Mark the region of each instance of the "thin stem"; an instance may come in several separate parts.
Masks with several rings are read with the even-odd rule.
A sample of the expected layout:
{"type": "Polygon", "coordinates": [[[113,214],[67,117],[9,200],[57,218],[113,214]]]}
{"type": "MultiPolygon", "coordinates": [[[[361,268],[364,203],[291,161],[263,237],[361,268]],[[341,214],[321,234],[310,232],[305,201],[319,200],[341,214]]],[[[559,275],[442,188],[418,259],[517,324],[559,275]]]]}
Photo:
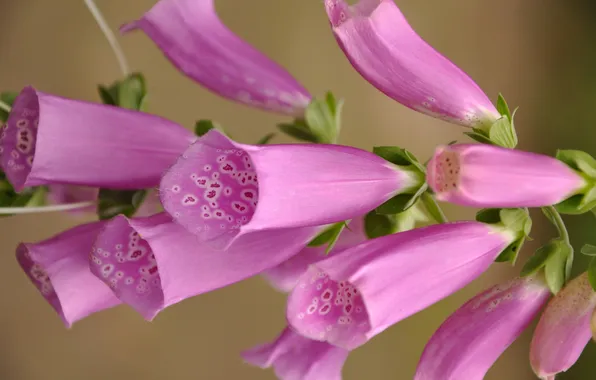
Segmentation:
{"type": "Polygon", "coordinates": [[[88,201],[86,202],[80,202],[76,203],[64,204],[52,206],[30,207],[0,207],[0,215],[24,214],[35,213],[43,213],[52,212],[69,211],[86,208],[95,205],[96,203],[92,201],[88,201]]]}
{"type": "Polygon", "coordinates": [[[0,101],[0,109],[1,109],[7,112],[11,112],[11,106],[10,106],[6,103],[1,100],[0,101]]]}
{"type": "Polygon", "coordinates": [[[113,51],[119,64],[121,70],[124,76],[128,76],[130,72],[128,64],[125,56],[121,47],[116,38],[116,37],[108,25],[101,12],[93,0],[84,0],[89,10],[95,19],[99,27],[103,32],[113,51]]]}
{"type": "Polygon", "coordinates": [[[551,214],[551,219],[553,223],[557,229],[560,235],[560,236],[565,242],[570,243],[569,235],[567,229],[563,220],[560,214],[556,209],[554,206],[549,206],[545,208],[548,209],[550,216],[551,214]]]}
{"type": "Polygon", "coordinates": [[[440,207],[433,195],[427,192],[422,193],[421,199],[426,208],[428,212],[433,218],[436,222],[441,224],[448,223],[448,219],[440,207]]]}

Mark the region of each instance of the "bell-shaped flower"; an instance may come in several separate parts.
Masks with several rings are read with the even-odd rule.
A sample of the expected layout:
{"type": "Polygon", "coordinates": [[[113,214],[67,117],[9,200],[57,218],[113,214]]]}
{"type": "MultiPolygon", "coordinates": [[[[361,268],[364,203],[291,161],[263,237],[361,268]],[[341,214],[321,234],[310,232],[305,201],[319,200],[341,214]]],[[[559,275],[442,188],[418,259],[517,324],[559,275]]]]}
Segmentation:
{"type": "Polygon", "coordinates": [[[243,352],[242,357],[248,363],[263,369],[273,367],[275,374],[279,380],[342,380],[341,374],[343,366],[350,351],[326,343],[312,340],[304,337],[294,332],[289,328],[285,328],[281,334],[271,343],[259,345],[243,352]]]}
{"type": "Polygon", "coordinates": [[[549,156],[483,144],[459,144],[438,148],[428,165],[427,182],[439,200],[466,206],[485,208],[493,208],[538,207],[556,204],[572,196],[586,187],[586,182],[580,174],[562,162],[549,156]]]}
{"type": "Polygon", "coordinates": [[[425,114],[468,127],[490,126],[501,116],[485,94],[469,76],[425,42],[411,27],[393,0],[358,0],[355,5],[350,6],[346,0],[325,0],[325,6],[333,32],[340,46],[355,69],[368,81],[383,93],[410,108],[425,114]]]}
{"type": "Polygon", "coordinates": [[[136,29],[142,30],[180,71],[209,90],[225,98],[251,106],[270,111],[297,116],[302,116],[311,99],[310,94],[283,68],[237,36],[222,23],[216,12],[213,0],[161,0],[140,19],[123,26],[121,30],[125,32],[136,29]]]}
{"type": "Polygon", "coordinates": [[[67,99],[40,92],[26,86],[15,100],[8,120],[0,135],[0,164],[10,182],[18,192],[27,187],[56,184],[69,184],[108,188],[129,189],[156,187],[163,173],[196,138],[190,131],[175,123],[153,115],[116,107],[67,99]]]}
{"type": "Polygon", "coordinates": [[[444,298],[468,284],[486,270],[502,251],[517,239],[517,234],[504,228],[476,222],[459,222],[430,226],[370,240],[312,265],[300,279],[288,299],[287,318],[292,328],[305,337],[330,343],[348,349],[352,349],[361,345],[390,326],[444,298]]]}
{"type": "Polygon", "coordinates": [[[471,299],[448,318],[434,334],[426,345],[418,366],[414,380],[457,380],[461,379],[472,380],[482,380],[490,368],[510,344],[514,342],[539,313],[550,297],[550,290],[541,277],[518,278],[492,287],[471,299]]]}
{"type": "Polygon", "coordinates": [[[93,313],[118,305],[120,301],[114,296],[110,288],[92,274],[89,269],[88,259],[94,240],[103,226],[103,222],[95,222],[78,226],[51,238],[37,243],[21,243],[16,250],[16,257],[22,269],[46,300],[57,312],[66,326],[70,327],[73,323],[93,313]]]}
{"type": "Polygon", "coordinates": [[[164,175],[160,187],[161,200],[165,210],[173,216],[175,220],[216,248],[226,247],[237,237],[250,232],[328,224],[350,219],[362,215],[398,194],[417,189],[423,181],[418,172],[408,167],[397,166],[369,152],[347,146],[317,144],[247,145],[236,143],[215,130],[211,130],[190,147],[170,170],[164,175]]]}
{"type": "Polygon", "coordinates": [[[294,256],[279,265],[264,272],[263,277],[275,288],[283,292],[288,292],[292,290],[298,282],[299,278],[307,271],[310,265],[336,254],[354,245],[359,244],[367,239],[364,229],[364,221],[362,216],[351,221],[348,226],[344,229],[332,250],[327,253],[327,246],[307,247],[294,256]]]}
{"type": "Polygon", "coordinates": [[[213,250],[200,242],[198,237],[171,220],[169,214],[161,213],[150,217],[129,219],[121,215],[106,223],[105,227],[97,237],[89,261],[92,273],[111,287],[118,298],[131,306],[148,320],[152,319],[163,309],[182,300],[223,287],[255,275],[284,261],[298,252],[324,228],[312,227],[261,232],[244,236],[237,241],[226,251],[213,250]]]}
{"type": "Polygon", "coordinates": [[[590,321],[596,307],[596,295],[585,272],[568,283],[548,304],[541,317],[532,339],[530,353],[530,361],[533,369],[537,376],[545,380],[554,380],[557,374],[568,370],[578,359],[585,347],[592,337],[590,321]]]}

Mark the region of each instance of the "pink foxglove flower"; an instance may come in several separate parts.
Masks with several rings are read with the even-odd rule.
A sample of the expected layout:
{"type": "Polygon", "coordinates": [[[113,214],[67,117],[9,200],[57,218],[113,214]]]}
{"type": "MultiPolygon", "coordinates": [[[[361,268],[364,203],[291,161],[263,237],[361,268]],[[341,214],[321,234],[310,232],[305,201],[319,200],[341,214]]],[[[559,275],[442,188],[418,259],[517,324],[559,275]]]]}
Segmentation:
{"type": "Polygon", "coordinates": [[[67,99],[39,92],[31,87],[25,87],[15,101],[9,118],[1,135],[0,148],[0,163],[8,179],[18,192],[25,187],[54,184],[70,184],[109,188],[132,189],[156,187],[162,174],[196,138],[191,132],[172,122],[150,114],[109,106],[67,99]]]}
{"type": "Polygon", "coordinates": [[[433,380],[437,379],[450,380],[483,380],[489,369],[510,344],[514,342],[539,313],[550,296],[550,291],[542,279],[538,277],[528,277],[515,279],[495,286],[481,293],[466,303],[447,319],[435,333],[427,344],[420,360],[414,380],[433,380]]]}
{"type": "Polygon", "coordinates": [[[307,271],[310,265],[336,254],[354,245],[361,243],[367,239],[364,230],[364,222],[362,216],[351,221],[341,234],[333,249],[328,253],[326,253],[327,245],[316,247],[306,247],[299,253],[279,265],[264,272],[263,275],[273,287],[283,292],[288,292],[292,290],[298,282],[299,278],[307,271]]]}
{"type": "Polygon", "coordinates": [[[331,345],[325,342],[315,341],[298,335],[289,328],[285,328],[279,337],[273,342],[257,346],[242,353],[244,360],[253,365],[263,368],[273,367],[277,378],[281,380],[342,380],[341,374],[343,366],[350,352],[342,348],[331,345]]]}
{"type": "Polygon", "coordinates": [[[439,200],[472,207],[539,207],[558,203],[572,196],[587,185],[581,175],[559,160],[548,156],[483,144],[458,144],[438,148],[428,165],[427,181],[439,200]]]}
{"type": "Polygon", "coordinates": [[[354,349],[390,326],[442,299],[463,287],[485,271],[502,251],[517,238],[515,234],[506,230],[477,222],[460,222],[426,227],[370,240],[315,264],[300,279],[299,283],[290,294],[287,309],[287,318],[291,326],[299,333],[309,338],[327,342],[348,349],[354,349]]]}
{"type": "Polygon", "coordinates": [[[568,370],[578,359],[591,337],[590,320],[596,306],[596,294],[591,286],[586,272],[569,282],[548,304],[533,335],[530,353],[530,361],[535,373],[543,380],[554,380],[557,374],[568,370]]]}
{"type": "Polygon", "coordinates": [[[196,235],[190,233],[178,224],[173,222],[168,214],[162,213],[146,218],[134,218],[130,219],[119,215],[107,223],[95,242],[90,259],[91,271],[100,279],[110,286],[118,298],[131,306],[150,321],[164,308],[193,296],[208,292],[248,278],[276,265],[294,255],[298,252],[321,231],[323,227],[310,227],[270,232],[261,232],[244,236],[236,241],[227,251],[217,251],[209,248],[200,242],[196,235]]]}
{"type": "Polygon", "coordinates": [[[301,117],[311,98],[310,94],[284,69],[241,39],[225,26],[218,17],[214,5],[214,0],[161,0],[139,20],[125,25],[121,31],[140,29],[147,34],[177,68],[186,75],[208,89],[225,98],[265,110],[301,117]]]}
{"type": "Polygon", "coordinates": [[[17,259],[21,267],[46,300],[57,312],[66,326],[70,327],[73,323],[93,313],[118,305],[120,301],[115,297],[109,287],[95,277],[89,270],[88,258],[95,238],[103,226],[103,222],[94,222],[76,227],[51,238],[35,244],[23,243],[18,246],[16,253],[17,259]]]}
{"type": "Polygon", "coordinates": [[[419,187],[421,179],[412,172],[392,164],[369,152],[346,146],[317,144],[267,145],[256,146],[240,144],[232,141],[216,130],[211,130],[190,147],[170,170],[164,176],[160,186],[161,199],[165,209],[175,220],[200,237],[202,241],[210,241],[212,246],[220,248],[228,245],[236,238],[249,232],[327,224],[349,219],[364,214],[399,193],[419,187]]]}
{"type": "Polygon", "coordinates": [[[347,0],[325,0],[325,6],[336,39],[353,66],[361,75],[383,93],[410,108],[428,115],[469,127],[478,127],[494,123],[500,115],[485,94],[471,78],[422,39],[411,27],[393,0],[360,0],[353,6],[348,5],[347,0]]]}

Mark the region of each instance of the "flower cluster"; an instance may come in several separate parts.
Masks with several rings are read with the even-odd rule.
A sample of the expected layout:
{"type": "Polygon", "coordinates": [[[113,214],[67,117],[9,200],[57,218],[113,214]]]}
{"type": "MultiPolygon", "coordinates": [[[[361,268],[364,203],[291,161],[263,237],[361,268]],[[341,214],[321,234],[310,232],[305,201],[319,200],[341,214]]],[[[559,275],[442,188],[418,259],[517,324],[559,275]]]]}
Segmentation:
{"type": "MultiPolygon", "coordinates": [[[[274,288],[288,293],[286,315],[288,325],[275,340],[241,353],[245,361],[262,368],[273,367],[280,380],[338,380],[348,354],[391,326],[463,288],[496,262],[515,263],[532,226],[528,208],[539,207],[560,232],[532,255],[517,278],[495,285],[468,301],[442,324],[424,348],[414,379],[482,379],[499,356],[535,319],[539,320],[530,349],[530,362],[537,376],[546,380],[572,367],[591,338],[596,319],[596,261],[580,276],[572,279],[573,250],[561,215],[586,213],[596,207],[596,160],[582,151],[562,150],[554,157],[517,150],[514,115],[501,95],[495,106],[472,79],[418,36],[392,0],[361,0],[351,6],[344,0],[325,0],[324,5],[335,39],[355,69],[381,92],[413,110],[463,126],[476,143],[440,145],[425,165],[405,149],[394,146],[376,146],[372,152],[337,144],[343,103],[331,94],[316,99],[284,69],[228,30],[215,13],[213,0],[161,0],[138,20],[124,25],[120,32],[143,31],[181,73],[221,97],[290,118],[277,128],[303,143],[270,145],[271,134],[253,145],[233,141],[217,123],[199,120],[193,133],[176,123],[145,112],[146,87],[142,74],[132,73],[108,86],[98,87],[103,104],[68,99],[27,87],[16,94],[2,93],[5,122],[0,133],[0,214],[61,210],[96,212],[99,220],[76,227],[41,242],[19,244],[15,254],[22,269],[67,326],[91,314],[124,303],[149,320],[175,303],[261,274],[274,288]],[[448,222],[437,201],[481,209],[474,221],[448,222]]],[[[593,256],[596,248],[587,246],[583,252],[593,256]]],[[[91,0],[87,2],[96,16],[101,17],[91,0]]]]}

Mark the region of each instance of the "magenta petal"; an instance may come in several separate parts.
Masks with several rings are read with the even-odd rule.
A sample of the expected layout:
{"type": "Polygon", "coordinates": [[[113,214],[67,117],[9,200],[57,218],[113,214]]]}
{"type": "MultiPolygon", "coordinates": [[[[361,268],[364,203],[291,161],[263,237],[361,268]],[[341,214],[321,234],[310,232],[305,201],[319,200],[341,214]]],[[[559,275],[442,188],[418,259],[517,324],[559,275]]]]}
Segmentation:
{"type": "Polygon", "coordinates": [[[242,353],[244,360],[253,365],[263,368],[273,367],[277,378],[281,380],[341,380],[342,369],[349,353],[347,350],[322,342],[315,341],[298,335],[289,328],[285,328],[278,338],[273,342],[257,346],[242,353]]]}
{"type": "Polygon", "coordinates": [[[106,223],[103,231],[98,235],[90,263],[92,272],[111,287],[120,299],[131,306],[149,320],[166,307],[190,297],[208,292],[248,278],[280,263],[298,252],[315,236],[321,231],[321,227],[312,227],[269,232],[261,232],[244,236],[223,252],[212,249],[199,242],[197,236],[190,233],[178,224],[173,222],[168,214],[163,213],[147,218],[138,218],[128,219],[121,215],[106,223]]]}
{"type": "Polygon", "coordinates": [[[548,156],[482,144],[459,144],[438,148],[428,165],[427,182],[436,194],[437,199],[461,205],[486,208],[497,207],[539,207],[558,203],[573,195],[585,186],[585,181],[579,174],[560,161],[548,156]]]}
{"type": "Polygon", "coordinates": [[[287,318],[291,326],[299,333],[312,339],[324,341],[348,349],[357,347],[392,325],[438,301],[465,286],[487,269],[494,260],[515,238],[509,233],[499,231],[488,225],[476,222],[460,222],[430,226],[371,240],[337,254],[310,267],[309,271],[301,277],[299,283],[290,294],[288,302],[287,318]]]}
{"type": "Polygon", "coordinates": [[[325,253],[327,246],[305,248],[299,253],[279,265],[264,272],[263,275],[268,282],[275,288],[284,292],[288,292],[292,290],[298,282],[299,278],[307,271],[310,265],[336,254],[354,245],[361,243],[367,239],[364,229],[363,218],[357,218],[349,223],[349,227],[344,230],[331,252],[325,253]]]}
{"type": "Polygon", "coordinates": [[[76,227],[39,243],[23,243],[18,246],[16,253],[17,259],[21,267],[46,300],[58,313],[67,327],[79,320],[93,313],[118,305],[120,302],[106,285],[100,281],[89,271],[88,258],[95,238],[102,227],[104,222],[95,222],[76,227]]]}
{"type": "Polygon", "coordinates": [[[419,112],[465,126],[476,127],[485,124],[490,125],[500,117],[497,111],[484,93],[470,77],[426,43],[411,27],[393,0],[359,0],[355,6],[349,6],[345,0],[325,0],[325,6],[337,41],[355,69],[367,80],[382,92],[404,105],[419,112]]]}
{"type": "Polygon", "coordinates": [[[540,278],[518,278],[505,283],[497,285],[481,293],[466,303],[447,319],[428,342],[420,360],[414,380],[457,380],[461,379],[472,380],[482,380],[489,369],[510,344],[514,342],[538,314],[550,296],[550,290],[540,278]]]}
{"type": "Polygon", "coordinates": [[[162,203],[166,211],[190,231],[199,235],[202,241],[211,241],[212,246],[223,247],[242,234],[252,231],[320,225],[342,221],[364,214],[412,185],[413,180],[396,166],[371,153],[355,148],[335,145],[305,144],[253,146],[235,143],[213,129],[190,147],[162,179],[160,190],[162,203]]]}
{"type": "Polygon", "coordinates": [[[532,339],[530,353],[530,361],[535,373],[542,379],[549,380],[554,379],[555,375],[568,370],[577,360],[592,336],[591,332],[590,321],[596,306],[596,295],[589,282],[587,273],[584,273],[568,283],[548,304],[539,322],[532,339]]]}
{"type": "Polygon", "coordinates": [[[121,30],[125,32],[138,28],[145,32],[179,70],[189,77],[208,89],[225,98],[265,110],[298,116],[302,115],[311,98],[310,94],[284,69],[238,37],[221,22],[216,13],[213,0],[161,0],[139,20],[126,25],[121,30]]]}
{"type": "MultiPolygon", "coordinates": [[[[47,200],[55,205],[76,203],[83,202],[94,202],[98,200],[99,189],[91,187],[70,185],[55,184],[48,186],[47,200]]],[[[70,211],[71,213],[90,212],[95,212],[96,208],[96,204],[86,208],[70,211]]]]}
{"type": "Polygon", "coordinates": [[[19,191],[26,187],[53,184],[72,184],[96,187],[132,189],[153,187],[157,185],[162,174],[195,139],[191,132],[174,123],[156,116],[115,107],[67,99],[39,92],[31,87],[25,87],[16,99],[0,140],[0,163],[12,185],[19,191]]]}

